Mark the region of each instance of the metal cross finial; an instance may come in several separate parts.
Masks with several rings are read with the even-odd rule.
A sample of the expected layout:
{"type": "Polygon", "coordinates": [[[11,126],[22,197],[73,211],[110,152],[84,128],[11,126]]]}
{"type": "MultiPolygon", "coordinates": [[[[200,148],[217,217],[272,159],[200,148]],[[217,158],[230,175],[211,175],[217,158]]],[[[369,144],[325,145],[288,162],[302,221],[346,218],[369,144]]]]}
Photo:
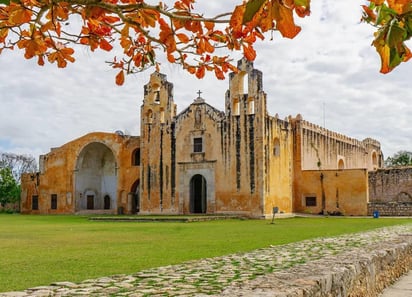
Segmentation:
{"type": "Polygon", "coordinates": [[[202,91],[201,93],[200,89],[197,93],[198,93],[198,98],[202,97],[201,96],[202,91]]]}

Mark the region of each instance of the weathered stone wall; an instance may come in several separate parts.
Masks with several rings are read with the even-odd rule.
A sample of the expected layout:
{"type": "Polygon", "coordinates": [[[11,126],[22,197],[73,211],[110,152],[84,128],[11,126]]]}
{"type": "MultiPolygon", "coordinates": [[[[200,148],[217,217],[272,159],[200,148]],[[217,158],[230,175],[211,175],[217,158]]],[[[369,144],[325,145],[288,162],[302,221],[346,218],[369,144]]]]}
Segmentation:
{"type": "Polygon", "coordinates": [[[412,268],[412,234],[405,234],[396,240],[382,243],[375,246],[356,251],[352,251],[337,255],[332,255],[322,259],[294,267],[285,271],[277,272],[263,276],[251,281],[233,285],[222,292],[219,296],[266,296],[289,297],[305,296],[316,297],[376,297],[386,287],[412,268]]]}
{"type": "Polygon", "coordinates": [[[379,211],[380,216],[412,216],[412,167],[403,168],[381,169],[369,173],[369,192],[368,215],[372,215],[374,211],[379,211]]]}
{"type": "Polygon", "coordinates": [[[372,202],[368,203],[368,215],[371,216],[373,215],[375,211],[378,211],[380,216],[412,216],[412,202],[372,202]]]}
{"type": "Polygon", "coordinates": [[[369,172],[369,202],[412,202],[412,167],[407,167],[405,168],[380,169],[373,172],[369,172]]]}

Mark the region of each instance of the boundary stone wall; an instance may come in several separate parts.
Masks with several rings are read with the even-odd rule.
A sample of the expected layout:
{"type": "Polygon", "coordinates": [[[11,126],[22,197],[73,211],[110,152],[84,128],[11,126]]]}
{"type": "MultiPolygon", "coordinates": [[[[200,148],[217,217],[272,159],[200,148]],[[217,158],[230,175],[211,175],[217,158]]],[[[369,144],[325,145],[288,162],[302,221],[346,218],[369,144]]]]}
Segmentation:
{"type": "Polygon", "coordinates": [[[412,216],[412,202],[371,202],[369,203],[368,204],[368,216],[372,216],[375,211],[378,211],[380,216],[412,216]]]}
{"type": "Polygon", "coordinates": [[[260,277],[254,280],[226,288],[220,296],[248,296],[301,297],[376,297],[388,286],[412,268],[412,234],[406,234],[403,236],[399,236],[398,240],[394,240],[381,243],[378,247],[371,247],[360,249],[356,252],[352,251],[303,264],[281,272],[277,272],[260,277]]]}

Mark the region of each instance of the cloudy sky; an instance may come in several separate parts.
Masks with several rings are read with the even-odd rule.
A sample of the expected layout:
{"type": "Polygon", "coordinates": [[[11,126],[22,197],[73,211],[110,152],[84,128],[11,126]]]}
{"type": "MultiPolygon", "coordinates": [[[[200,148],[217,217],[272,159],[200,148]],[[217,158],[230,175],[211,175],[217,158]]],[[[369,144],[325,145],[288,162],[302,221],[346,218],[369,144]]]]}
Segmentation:
{"type": "MultiPolygon", "coordinates": [[[[386,76],[379,73],[380,59],[371,45],[373,28],[360,22],[362,0],[312,0],[312,16],[297,21],[302,27],[302,31],[294,40],[287,40],[276,36],[273,41],[267,40],[257,45],[258,57],[253,65],[263,72],[263,86],[268,98],[268,108],[271,115],[278,113],[281,118],[300,113],[304,119],[332,130],[360,140],[369,137],[380,140],[385,156],[389,156],[400,150],[412,150],[412,127],[409,123],[412,112],[410,89],[410,82],[412,75],[412,61],[402,65],[386,76]]],[[[111,132],[122,130],[129,134],[139,135],[140,107],[143,97],[143,87],[148,81],[151,71],[127,77],[125,85],[121,87],[115,86],[114,79],[116,73],[104,62],[112,59],[115,53],[92,53],[84,48],[76,52],[76,63],[68,65],[67,69],[59,69],[54,65],[38,66],[35,60],[24,60],[22,52],[3,52],[0,58],[0,151],[31,155],[36,156],[49,152],[51,147],[56,147],[90,132],[97,131],[111,132]]],[[[229,81],[218,81],[211,72],[203,80],[198,80],[177,67],[164,64],[161,70],[174,85],[174,98],[180,112],[196,98],[199,88],[205,101],[224,111],[224,97],[229,81]]],[[[242,0],[198,0],[198,8],[208,15],[218,12],[227,11],[242,0]]],[[[237,54],[233,54],[235,60],[241,57],[237,54]]]]}

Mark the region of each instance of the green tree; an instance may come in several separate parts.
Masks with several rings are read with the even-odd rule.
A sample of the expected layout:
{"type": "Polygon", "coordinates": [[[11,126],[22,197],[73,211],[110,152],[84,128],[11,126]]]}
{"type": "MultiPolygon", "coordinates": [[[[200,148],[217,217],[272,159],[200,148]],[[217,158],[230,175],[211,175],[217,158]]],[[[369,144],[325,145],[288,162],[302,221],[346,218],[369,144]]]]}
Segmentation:
{"type": "Polygon", "coordinates": [[[11,203],[18,202],[20,198],[20,187],[13,176],[11,169],[7,167],[3,167],[5,168],[0,168],[0,206],[4,206],[8,203],[11,203]]]}
{"type": "Polygon", "coordinates": [[[385,165],[389,167],[406,166],[412,166],[412,152],[408,151],[400,151],[396,153],[391,157],[388,157],[385,162],[385,165]]]}

